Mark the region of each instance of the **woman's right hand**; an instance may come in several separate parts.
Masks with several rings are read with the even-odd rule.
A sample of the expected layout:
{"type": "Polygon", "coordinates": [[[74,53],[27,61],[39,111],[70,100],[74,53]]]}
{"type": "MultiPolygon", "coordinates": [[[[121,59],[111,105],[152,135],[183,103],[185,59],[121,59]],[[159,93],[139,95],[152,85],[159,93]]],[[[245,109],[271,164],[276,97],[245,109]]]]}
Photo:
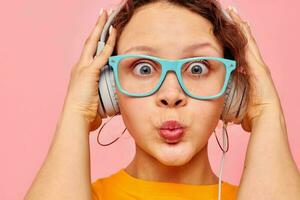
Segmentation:
{"type": "Polygon", "coordinates": [[[80,58],[72,68],[67,94],[64,101],[63,112],[72,113],[72,115],[79,115],[84,118],[91,131],[95,130],[101,125],[102,121],[101,116],[97,112],[99,104],[98,84],[100,77],[100,69],[106,64],[114,49],[116,37],[116,30],[112,27],[111,33],[103,50],[100,54],[94,57],[101,34],[108,17],[108,13],[105,9],[99,17],[95,26],[87,39],[86,39],[80,58]]]}

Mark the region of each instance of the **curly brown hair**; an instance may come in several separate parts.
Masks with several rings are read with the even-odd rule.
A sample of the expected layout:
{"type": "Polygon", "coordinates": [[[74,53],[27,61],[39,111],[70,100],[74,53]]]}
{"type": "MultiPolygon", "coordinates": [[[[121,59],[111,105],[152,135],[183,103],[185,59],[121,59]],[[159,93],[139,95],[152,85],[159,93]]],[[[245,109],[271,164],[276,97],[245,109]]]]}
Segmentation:
{"type": "MultiPolygon", "coordinates": [[[[237,61],[237,69],[233,73],[237,75],[239,71],[243,71],[246,65],[245,58],[245,47],[247,43],[247,39],[246,38],[238,26],[238,25],[233,22],[226,17],[222,11],[220,3],[216,0],[125,0],[127,1],[112,22],[113,27],[117,30],[117,42],[123,30],[126,25],[130,20],[135,10],[140,7],[152,3],[161,2],[165,2],[184,7],[192,11],[197,13],[211,22],[213,26],[213,32],[215,36],[223,46],[224,58],[232,59],[237,61]]],[[[113,54],[116,54],[115,50],[113,54]]]]}

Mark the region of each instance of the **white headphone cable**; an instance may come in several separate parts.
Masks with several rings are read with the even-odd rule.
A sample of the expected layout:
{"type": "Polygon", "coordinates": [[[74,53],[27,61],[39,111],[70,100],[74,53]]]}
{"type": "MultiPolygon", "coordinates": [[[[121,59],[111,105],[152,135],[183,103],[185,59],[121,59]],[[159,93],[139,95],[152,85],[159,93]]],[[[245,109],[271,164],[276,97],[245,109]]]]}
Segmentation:
{"type": "Polygon", "coordinates": [[[225,136],[225,130],[227,135],[227,129],[226,131],[227,125],[227,123],[224,124],[223,125],[222,135],[223,143],[222,147],[222,153],[221,164],[219,172],[219,177],[218,194],[218,200],[221,200],[222,186],[222,177],[223,169],[224,165],[225,155],[228,150],[228,138],[226,137],[225,136]],[[225,140],[227,140],[226,143],[226,148],[227,150],[225,151],[224,152],[223,148],[224,150],[225,140]]]}

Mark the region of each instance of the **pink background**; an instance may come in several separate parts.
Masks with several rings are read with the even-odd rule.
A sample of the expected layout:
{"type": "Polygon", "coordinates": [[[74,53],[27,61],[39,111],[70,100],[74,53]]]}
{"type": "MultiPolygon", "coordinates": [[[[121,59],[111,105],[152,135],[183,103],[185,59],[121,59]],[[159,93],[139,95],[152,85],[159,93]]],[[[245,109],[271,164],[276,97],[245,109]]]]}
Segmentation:
{"type": "MultiPolygon", "coordinates": [[[[6,1],[1,3],[0,14],[1,33],[0,42],[0,122],[1,126],[0,155],[2,161],[0,167],[0,199],[14,200],[22,199],[46,156],[51,141],[66,92],[71,68],[79,56],[85,40],[95,24],[99,11],[101,7],[107,8],[114,7],[118,1],[82,1],[78,0],[68,1],[60,1],[56,0],[48,1],[29,0],[25,1],[6,1]]],[[[280,96],[287,124],[290,147],[299,169],[300,163],[300,146],[299,123],[300,107],[296,102],[300,102],[299,85],[299,62],[300,30],[298,21],[300,4],[297,0],[282,1],[276,0],[254,0],[250,1],[234,0],[222,1],[223,5],[234,5],[245,19],[249,20],[254,34],[266,62],[271,70],[273,78],[280,96]]],[[[114,173],[129,163],[133,157],[135,151],[133,140],[127,132],[122,136],[121,140],[106,148],[98,145],[96,141],[97,131],[90,135],[91,154],[92,180],[114,173]]],[[[230,149],[226,158],[223,176],[225,180],[238,185],[241,176],[249,135],[238,126],[229,127],[230,149]]],[[[108,124],[103,130],[102,139],[107,141],[118,136],[125,129],[120,115],[108,124]]],[[[214,171],[218,174],[221,152],[213,135],[209,142],[209,148],[210,160],[214,171]]]]}

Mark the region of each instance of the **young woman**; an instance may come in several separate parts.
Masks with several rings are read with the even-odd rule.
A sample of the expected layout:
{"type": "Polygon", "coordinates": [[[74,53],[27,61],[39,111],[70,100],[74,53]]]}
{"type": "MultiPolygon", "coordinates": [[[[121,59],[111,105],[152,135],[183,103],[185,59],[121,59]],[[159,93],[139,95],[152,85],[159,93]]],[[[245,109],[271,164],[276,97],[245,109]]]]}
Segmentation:
{"type": "MultiPolygon", "coordinates": [[[[88,133],[99,128],[102,122],[101,116],[97,112],[99,104],[98,84],[101,69],[113,54],[118,55],[135,54],[152,56],[159,59],[178,60],[186,58],[203,57],[225,58],[237,61],[237,70],[233,73],[246,73],[249,85],[247,112],[241,124],[245,131],[252,132],[247,151],[244,170],[239,187],[223,181],[222,199],[298,199],[300,195],[300,176],[289,149],[284,118],[279,99],[268,68],[261,56],[248,24],[240,18],[234,9],[226,9],[232,21],[225,18],[216,0],[174,1],[134,1],[128,1],[114,22],[106,45],[99,55],[94,56],[102,29],[108,17],[106,10],[101,14],[92,32],[86,41],[81,56],[72,69],[70,82],[62,113],[58,122],[55,136],[46,160],[27,194],[25,199],[159,199],[218,199],[218,178],[211,169],[207,153],[207,144],[219,121],[224,107],[225,95],[206,101],[192,98],[183,89],[176,73],[167,73],[162,84],[153,94],[139,98],[126,95],[116,88],[116,92],[121,114],[127,129],[136,142],[136,155],[129,165],[112,176],[99,179],[90,185],[90,171],[88,133]],[[161,129],[165,125],[182,127],[181,133],[174,138],[161,129]],[[166,123],[168,120],[176,123],[166,123]]],[[[160,75],[153,60],[145,59],[131,65],[131,70],[119,71],[118,77],[125,89],[146,92],[148,85],[152,89],[150,78],[144,86],[142,77],[155,77],[155,72],[160,75]]],[[[218,66],[202,62],[194,65],[195,73],[200,73],[204,84],[197,84],[201,90],[194,90],[192,84],[186,89],[193,94],[208,92],[216,86],[211,83],[220,84],[220,76],[210,82],[206,80],[214,74],[220,74],[218,66]]],[[[192,83],[193,78],[187,78],[185,84],[192,83]]]]}

